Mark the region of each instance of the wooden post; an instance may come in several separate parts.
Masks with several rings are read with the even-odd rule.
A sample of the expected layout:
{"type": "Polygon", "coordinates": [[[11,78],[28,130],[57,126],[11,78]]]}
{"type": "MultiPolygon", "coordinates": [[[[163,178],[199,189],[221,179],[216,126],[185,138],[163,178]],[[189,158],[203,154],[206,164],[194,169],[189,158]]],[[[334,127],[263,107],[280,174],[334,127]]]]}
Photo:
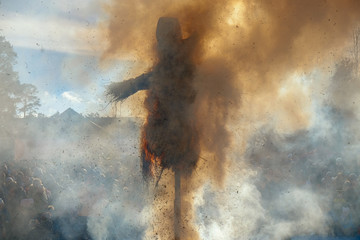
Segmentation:
{"type": "Polygon", "coordinates": [[[181,238],[181,222],[182,218],[181,217],[181,172],[179,169],[175,169],[175,189],[174,208],[174,230],[175,240],[180,240],[181,238]]]}

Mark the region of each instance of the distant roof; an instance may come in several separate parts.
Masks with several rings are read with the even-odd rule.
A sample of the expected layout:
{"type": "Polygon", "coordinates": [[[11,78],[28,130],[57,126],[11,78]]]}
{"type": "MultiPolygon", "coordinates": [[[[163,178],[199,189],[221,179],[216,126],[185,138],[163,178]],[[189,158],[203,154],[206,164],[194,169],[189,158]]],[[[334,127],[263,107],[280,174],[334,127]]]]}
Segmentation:
{"type": "Polygon", "coordinates": [[[82,116],[82,115],[76,112],[76,111],[69,107],[69,108],[59,115],[66,115],[64,116],[69,115],[75,115],[82,116]]]}
{"type": "Polygon", "coordinates": [[[83,119],[83,116],[71,108],[69,108],[66,110],[57,117],[60,119],[65,120],[69,120],[71,121],[83,119]]]}

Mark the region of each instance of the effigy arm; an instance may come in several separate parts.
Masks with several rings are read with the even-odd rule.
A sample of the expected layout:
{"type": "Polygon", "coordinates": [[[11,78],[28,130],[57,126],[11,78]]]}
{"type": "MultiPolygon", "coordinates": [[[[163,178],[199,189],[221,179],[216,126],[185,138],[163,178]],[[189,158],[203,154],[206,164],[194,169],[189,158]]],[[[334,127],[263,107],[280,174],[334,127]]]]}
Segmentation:
{"type": "Polygon", "coordinates": [[[111,97],[111,101],[120,101],[125,99],[132,95],[141,90],[145,90],[149,89],[150,83],[150,79],[152,75],[152,71],[141,75],[135,78],[134,78],[120,82],[112,83],[108,86],[107,91],[107,95],[111,97]]]}

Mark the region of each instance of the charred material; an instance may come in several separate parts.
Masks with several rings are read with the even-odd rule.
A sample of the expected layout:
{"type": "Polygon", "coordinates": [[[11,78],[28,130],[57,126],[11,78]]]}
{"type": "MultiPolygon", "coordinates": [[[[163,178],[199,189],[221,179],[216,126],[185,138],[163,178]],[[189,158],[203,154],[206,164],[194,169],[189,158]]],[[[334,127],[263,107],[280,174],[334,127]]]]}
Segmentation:
{"type": "Polygon", "coordinates": [[[195,99],[196,93],[192,86],[195,67],[192,56],[195,37],[183,39],[179,22],[176,18],[163,17],[159,19],[156,32],[158,56],[159,61],[152,71],[135,78],[118,83],[114,83],[109,86],[108,93],[112,98],[113,101],[119,101],[126,98],[140,90],[148,90],[145,102],[145,106],[148,112],[147,119],[142,132],[142,160],[143,174],[145,178],[158,175],[163,168],[168,168],[173,170],[182,169],[183,174],[190,174],[196,165],[198,159],[199,143],[191,106],[195,99]]]}
{"type": "Polygon", "coordinates": [[[143,74],[138,77],[123,81],[124,82],[113,83],[109,85],[107,94],[111,97],[112,101],[120,101],[125,99],[132,95],[141,90],[145,90],[149,89],[150,84],[150,80],[152,73],[150,72],[151,73],[143,74]]]}
{"type": "Polygon", "coordinates": [[[159,62],[150,73],[144,74],[134,79],[131,79],[121,83],[115,83],[110,86],[109,93],[113,98],[114,101],[119,101],[142,89],[148,89],[145,104],[148,114],[142,133],[141,149],[143,175],[145,179],[152,177],[158,177],[157,183],[161,176],[162,170],[166,168],[174,170],[175,175],[174,221],[174,238],[177,240],[181,239],[181,233],[182,229],[181,224],[181,176],[190,175],[197,164],[199,153],[199,139],[195,125],[194,113],[192,111],[192,104],[196,98],[196,93],[192,86],[194,77],[195,66],[192,55],[195,38],[183,39],[179,22],[176,18],[167,18],[164,17],[159,19],[156,32],[158,56],[159,62]]]}

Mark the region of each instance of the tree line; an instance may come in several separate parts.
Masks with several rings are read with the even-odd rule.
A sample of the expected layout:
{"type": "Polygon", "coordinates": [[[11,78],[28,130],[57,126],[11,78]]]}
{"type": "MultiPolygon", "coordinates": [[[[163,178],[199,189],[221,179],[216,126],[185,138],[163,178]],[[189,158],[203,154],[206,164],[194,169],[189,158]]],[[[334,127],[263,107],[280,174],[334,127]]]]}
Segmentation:
{"type": "Polygon", "coordinates": [[[38,90],[34,85],[27,83],[20,83],[18,73],[14,71],[13,67],[16,63],[16,58],[17,56],[13,49],[12,45],[6,40],[4,36],[0,36],[0,127],[3,128],[13,118],[18,116],[25,117],[30,116],[36,114],[36,110],[40,107],[40,100],[37,96],[38,90]]]}

